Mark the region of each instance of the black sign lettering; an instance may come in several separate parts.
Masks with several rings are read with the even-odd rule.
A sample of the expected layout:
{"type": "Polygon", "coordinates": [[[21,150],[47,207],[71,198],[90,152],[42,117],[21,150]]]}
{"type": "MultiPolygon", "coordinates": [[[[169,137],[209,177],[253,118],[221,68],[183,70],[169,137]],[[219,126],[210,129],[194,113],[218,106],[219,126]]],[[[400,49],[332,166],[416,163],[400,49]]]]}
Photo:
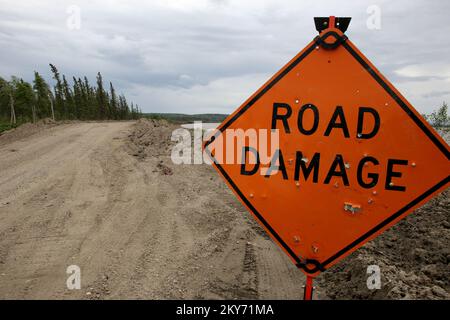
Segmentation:
{"type": "Polygon", "coordinates": [[[294,176],[294,180],[297,181],[299,180],[300,170],[302,171],[305,181],[307,181],[307,180],[313,170],[313,183],[317,183],[318,182],[318,178],[320,161],[320,153],[315,153],[308,166],[304,160],[303,162],[303,156],[301,151],[297,151],[296,154],[295,171],[294,176]]]}
{"type": "Polygon", "coordinates": [[[277,149],[275,152],[273,157],[271,161],[271,164],[267,171],[265,175],[266,178],[270,177],[271,174],[273,170],[278,170],[282,172],[283,178],[283,179],[287,180],[289,178],[288,177],[283,157],[281,150],[277,149]],[[278,166],[277,164],[278,161],[278,166]]]}
{"type": "Polygon", "coordinates": [[[258,171],[260,163],[259,154],[257,150],[251,147],[247,146],[246,146],[242,148],[242,160],[241,164],[240,173],[242,175],[253,175],[258,171]],[[249,169],[246,168],[247,158],[247,154],[251,151],[256,158],[256,162],[253,167],[253,168],[249,170],[249,169]]]}
{"type": "Polygon", "coordinates": [[[311,135],[315,133],[318,127],[319,123],[319,112],[317,108],[317,107],[312,104],[304,104],[299,111],[298,116],[297,122],[298,128],[300,132],[301,133],[305,135],[311,135]],[[304,128],[303,121],[303,116],[306,110],[311,110],[313,113],[314,118],[313,123],[313,125],[309,130],[304,128]]]}
{"type": "Polygon", "coordinates": [[[357,174],[357,179],[360,186],[367,189],[376,186],[378,182],[379,176],[377,173],[368,173],[367,176],[371,180],[368,182],[364,181],[363,179],[362,172],[363,174],[363,169],[367,163],[371,163],[375,165],[379,165],[379,161],[375,158],[370,156],[368,156],[361,159],[358,165],[357,174]]]}
{"type": "Polygon", "coordinates": [[[272,122],[271,129],[276,129],[277,127],[277,120],[281,120],[285,131],[286,133],[290,133],[290,127],[289,129],[288,119],[292,114],[292,110],[290,106],[288,104],[284,103],[274,103],[273,105],[272,122]],[[280,110],[281,109],[285,109],[285,110],[284,114],[279,114],[280,110]]]}
{"type": "Polygon", "coordinates": [[[400,191],[404,192],[407,188],[405,186],[395,185],[393,181],[392,182],[392,178],[396,177],[400,178],[402,176],[402,172],[394,171],[394,165],[402,165],[404,166],[408,164],[408,161],[406,160],[392,159],[388,159],[385,188],[387,190],[400,191]]]}
{"type": "Polygon", "coordinates": [[[343,132],[345,137],[348,138],[350,137],[348,128],[344,113],[342,106],[337,106],[329,123],[325,132],[324,136],[329,136],[333,128],[338,128],[342,129],[343,132]],[[336,121],[339,119],[339,122],[336,121]]]}
{"type": "Polygon", "coordinates": [[[358,113],[357,135],[358,138],[363,139],[368,139],[372,138],[378,133],[380,126],[380,117],[378,113],[375,109],[368,107],[360,107],[358,113]],[[374,119],[374,126],[371,131],[367,133],[363,133],[365,114],[367,114],[367,113],[372,115],[374,119]]]}
{"type": "Polygon", "coordinates": [[[341,177],[345,186],[349,186],[349,182],[344,162],[342,155],[338,154],[337,154],[325,179],[324,184],[329,184],[331,180],[332,177],[341,177]],[[339,168],[339,170],[338,171],[335,169],[339,168]]]}

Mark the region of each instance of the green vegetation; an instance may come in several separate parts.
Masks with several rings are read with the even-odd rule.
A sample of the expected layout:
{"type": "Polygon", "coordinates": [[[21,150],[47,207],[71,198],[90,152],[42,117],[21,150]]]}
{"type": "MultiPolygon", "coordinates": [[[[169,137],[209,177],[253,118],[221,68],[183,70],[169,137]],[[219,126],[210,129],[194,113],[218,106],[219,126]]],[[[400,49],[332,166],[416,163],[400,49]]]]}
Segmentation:
{"type": "Polygon", "coordinates": [[[450,127],[450,117],[448,114],[448,106],[446,102],[443,102],[443,103],[438,109],[434,111],[430,114],[422,114],[422,115],[433,127],[443,129],[449,129],[450,127]]]}
{"type": "Polygon", "coordinates": [[[95,86],[91,86],[87,78],[80,78],[72,77],[71,85],[65,75],[61,75],[56,67],[50,64],[55,84],[52,89],[38,72],[34,72],[34,79],[32,84],[14,76],[8,81],[0,76],[0,132],[4,131],[26,122],[35,122],[40,119],[49,118],[56,120],[123,120],[140,118],[142,114],[138,106],[133,104],[129,105],[124,95],[118,95],[110,81],[107,91],[104,87],[102,75],[98,72],[95,86]]]}
{"type": "Polygon", "coordinates": [[[11,123],[8,123],[0,122],[0,133],[7,130],[11,129],[13,127],[9,124],[11,123]]]}
{"type": "Polygon", "coordinates": [[[146,113],[142,116],[151,119],[164,119],[170,122],[178,124],[194,122],[195,121],[200,121],[210,123],[218,123],[223,121],[229,115],[225,114],[195,114],[191,115],[187,114],[171,113],[146,113]]]}
{"type": "Polygon", "coordinates": [[[431,113],[429,117],[429,119],[432,125],[436,127],[449,127],[450,125],[450,118],[448,115],[448,106],[444,101],[442,105],[438,110],[437,110],[431,113]]]}

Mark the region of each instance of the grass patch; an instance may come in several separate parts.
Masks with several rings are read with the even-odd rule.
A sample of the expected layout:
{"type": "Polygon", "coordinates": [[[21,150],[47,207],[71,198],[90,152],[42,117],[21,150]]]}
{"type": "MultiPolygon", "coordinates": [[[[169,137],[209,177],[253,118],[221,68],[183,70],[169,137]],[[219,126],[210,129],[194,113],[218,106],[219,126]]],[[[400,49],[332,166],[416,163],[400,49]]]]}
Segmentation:
{"type": "Polygon", "coordinates": [[[0,118],[0,134],[4,132],[5,131],[15,128],[19,127],[21,125],[26,122],[20,121],[19,121],[15,124],[11,125],[9,121],[10,120],[1,120],[0,118]]]}
{"type": "Polygon", "coordinates": [[[0,122],[0,133],[2,133],[4,131],[12,129],[15,126],[11,126],[9,122],[0,122]]]}

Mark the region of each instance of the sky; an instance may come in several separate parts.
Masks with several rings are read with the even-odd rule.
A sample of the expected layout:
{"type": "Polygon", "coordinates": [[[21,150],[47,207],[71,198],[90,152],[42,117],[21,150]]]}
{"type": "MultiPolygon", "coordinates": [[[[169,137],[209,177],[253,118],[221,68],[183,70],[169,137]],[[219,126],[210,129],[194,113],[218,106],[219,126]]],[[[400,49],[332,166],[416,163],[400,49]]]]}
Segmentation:
{"type": "Polygon", "coordinates": [[[205,0],[168,0],[140,1],[136,0],[38,1],[0,0],[0,76],[7,78],[14,75],[29,81],[33,79],[33,71],[38,71],[53,85],[48,63],[56,64],[60,72],[71,78],[87,75],[93,83],[98,71],[130,100],[138,104],[144,112],[209,113],[231,113],[247,98],[317,35],[313,21],[314,16],[351,16],[352,20],[346,33],[351,40],[421,113],[429,113],[441,105],[443,101],[450,102],[450,25],[448,21],[450,0],[347,1],[205,0]]]}

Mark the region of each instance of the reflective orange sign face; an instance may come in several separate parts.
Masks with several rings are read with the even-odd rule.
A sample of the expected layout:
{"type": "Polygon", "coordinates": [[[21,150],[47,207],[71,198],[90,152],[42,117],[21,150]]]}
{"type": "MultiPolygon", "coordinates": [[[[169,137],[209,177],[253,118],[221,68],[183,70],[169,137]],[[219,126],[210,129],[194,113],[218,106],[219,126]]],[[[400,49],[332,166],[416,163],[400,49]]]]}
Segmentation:
{"type": "Polygon", "coordinates": [[[205,149],[216,162],[214,166],[237,196],[277,243],[304,272],[313,276],[327,269],[374,237],[381,233],[448,186],[450,178],[449,147],[406,100],[338,29],[330,28],[324,31],[226,119],[212,138],[205,143],[205,149]],[[238,135],[245,138],[236,144],[238,135]],[[269,147],[260,142],[269,141],[269,147]]]}

